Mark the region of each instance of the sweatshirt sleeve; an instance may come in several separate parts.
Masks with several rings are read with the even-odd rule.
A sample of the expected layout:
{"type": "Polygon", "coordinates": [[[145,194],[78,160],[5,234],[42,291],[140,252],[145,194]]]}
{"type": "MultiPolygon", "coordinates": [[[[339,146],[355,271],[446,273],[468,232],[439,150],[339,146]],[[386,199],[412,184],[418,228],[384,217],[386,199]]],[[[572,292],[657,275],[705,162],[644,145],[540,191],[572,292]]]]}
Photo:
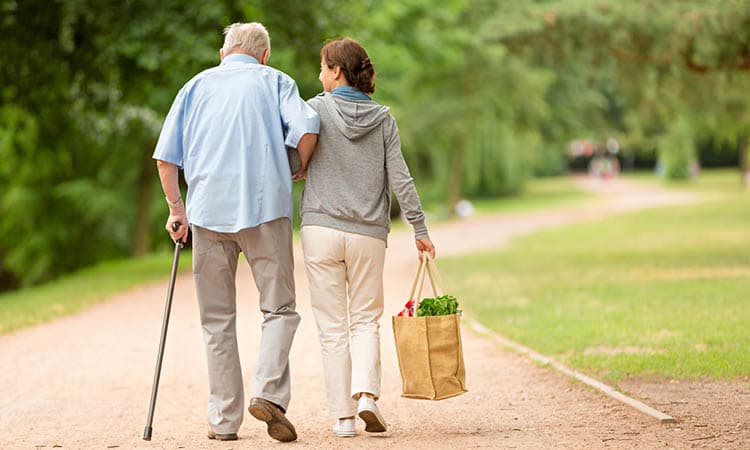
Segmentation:
{"type": "Polygon", "coordinates": [[[390,116],[384,125],[386,174],[391,188],[395,194],[406,219],[412,225],[416,239],[428,238],[428,232],[425,223],[425,217],[414,182],[402,154],[399,134],[395,119],[390,116]]]}

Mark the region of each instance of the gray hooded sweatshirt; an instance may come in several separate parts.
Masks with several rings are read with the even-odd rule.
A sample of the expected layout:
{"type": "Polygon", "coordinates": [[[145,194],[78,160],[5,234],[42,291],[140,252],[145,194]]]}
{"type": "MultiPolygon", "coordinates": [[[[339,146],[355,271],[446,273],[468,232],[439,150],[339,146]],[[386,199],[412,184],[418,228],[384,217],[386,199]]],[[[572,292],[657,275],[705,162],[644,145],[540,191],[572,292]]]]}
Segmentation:
{"type": "Polygon", "coordinates": [[[320,116],[320,131],[317,147],[310,161],[301,202],[302,226],[316,225],[369,236],[387,241],[387,235],[390,230],[390,187],[395,194],[407,221],[412,225],[416,239],[428,237],[425,218],[413,180],[401,152],[400,140],[395,119],[389,113],[389,109],[371,100],[352,100],[328,93],[322,93],[307,102],[320,116]]]}

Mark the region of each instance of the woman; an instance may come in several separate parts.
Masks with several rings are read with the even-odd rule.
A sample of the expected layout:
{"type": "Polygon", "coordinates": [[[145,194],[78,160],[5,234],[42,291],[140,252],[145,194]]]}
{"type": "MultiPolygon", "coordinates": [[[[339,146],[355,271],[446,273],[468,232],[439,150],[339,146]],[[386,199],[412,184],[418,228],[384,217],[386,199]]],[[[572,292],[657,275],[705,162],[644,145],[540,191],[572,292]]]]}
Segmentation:
{"type": "Polygon", "coordinates": [[[379,320],[383,312],[383,270],[387,236],[390,230],[390,184],[408,221],[413,226],[418,253],[429,251],[434,258],[435,249],[428,235],[417,192],[402,155],[396,123],[388,108],[375,102],[367,95],[374,92],[374,68],[365,50],[351,38],[329,41],[321,51],[320,78],[324,92],[308,102],[320,115],[321,124],[317,148],[307,168],[306,182],[301,203],[302,227],[301,235],[314,315],[317,323],[322,351],[329,413],[337,420],[333,430],[337,437],[356,436],[355,414],[364,420],[367,432],[385,432],[387,426],[376,404],[380,394],[380,361],[379,320]]]}

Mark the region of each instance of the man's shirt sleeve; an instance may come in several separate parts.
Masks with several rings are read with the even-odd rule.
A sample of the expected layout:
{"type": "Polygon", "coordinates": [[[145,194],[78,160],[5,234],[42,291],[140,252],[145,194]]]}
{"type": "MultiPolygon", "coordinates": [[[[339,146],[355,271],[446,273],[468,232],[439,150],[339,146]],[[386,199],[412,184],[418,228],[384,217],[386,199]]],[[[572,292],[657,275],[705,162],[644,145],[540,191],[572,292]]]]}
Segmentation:
{"type": "Polygon", "coordinates": [[[289,147],[296,148],[302,136],[307,133],[319,134],[319,116],[299,95],[298,89],[296,83],[290,78],[283,78],[280,83],[280,107],[281,119],[283,123],[286,134],[285,145],[289,147]]]}
{"type": "Polygon", "coordinates": [[[175,165],[181,168],[183,165],[183,129],[185,102],[185,87],[177,95],[168,113],[163,125],[153,156],[154,159],[161,160],[175,165]]]}

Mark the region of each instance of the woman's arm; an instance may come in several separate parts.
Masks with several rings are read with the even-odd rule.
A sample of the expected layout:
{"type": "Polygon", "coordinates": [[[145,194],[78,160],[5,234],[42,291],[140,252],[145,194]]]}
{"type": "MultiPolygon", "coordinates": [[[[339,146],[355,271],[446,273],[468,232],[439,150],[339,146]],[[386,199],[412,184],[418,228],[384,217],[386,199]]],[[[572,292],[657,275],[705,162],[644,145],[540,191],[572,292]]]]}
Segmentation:
{"type": "Polygon", "coordinates": [[[435,248],[429,236],[425,222],[425,216],[422,210],[418,194],[401,150],[400,139],[395,120],[391,117],[384,126],[385,148],[385,161],[387,177],[391,187],[407,220],[412,226],[414,230],[416,245],[421,260],[423,251],[429,251],[432,257],[435,258],[435,248]]]}

